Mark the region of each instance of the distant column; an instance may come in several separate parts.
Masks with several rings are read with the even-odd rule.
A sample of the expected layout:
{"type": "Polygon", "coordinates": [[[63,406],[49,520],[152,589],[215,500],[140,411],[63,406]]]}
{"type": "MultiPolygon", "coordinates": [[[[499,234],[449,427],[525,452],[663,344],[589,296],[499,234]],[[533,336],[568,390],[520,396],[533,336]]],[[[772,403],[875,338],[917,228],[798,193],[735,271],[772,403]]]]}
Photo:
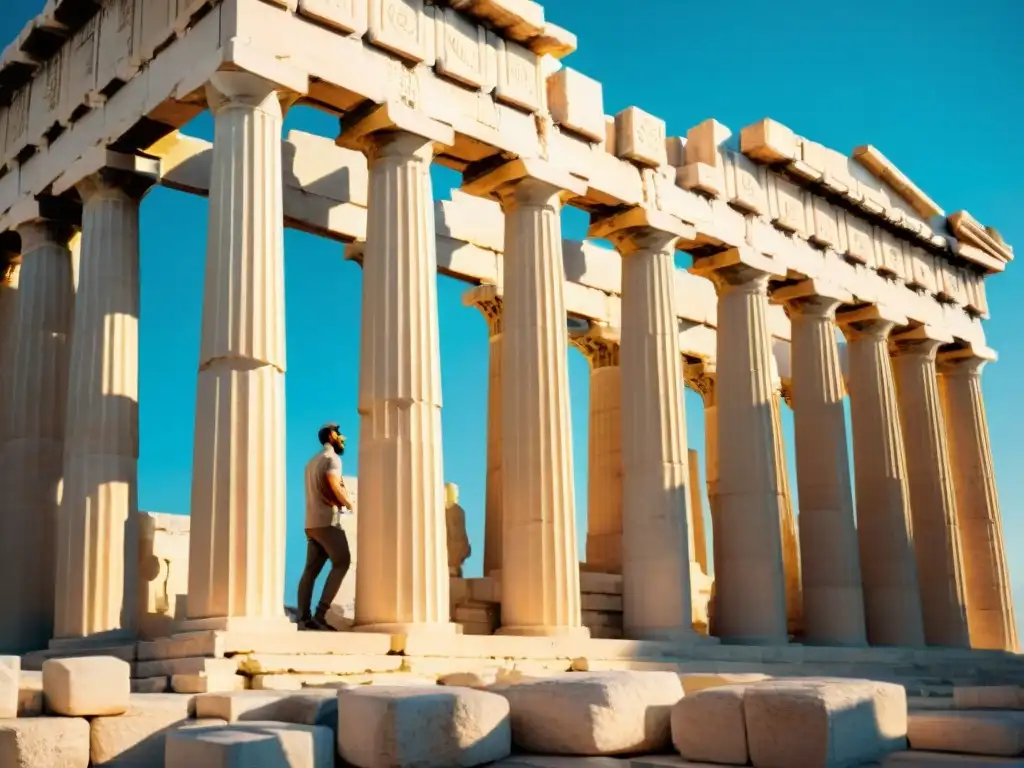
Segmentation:
{"type": "Polygon", "coordinates": [[[711,569],[705,564],[704,572],[709,575],[714,574],[714,582],[712,586],[712,596],[708,606],[708,633],[714,636],[718,635],[716,618],[717,604],[717,581],[721,571],[721,563],[720,542],[725,534],[721,532],[721,519],[718,513],[718,477],[720,458],[718,452],[717,406],[717,365],[708,359],[697,362],[689,362],[684,364],[684,377],[689,386],[701,395],[704,405],[705,463],[705,478],[712,528],[712,546],[711,569]]]}
{"type": "Polygon", "coordinates": [[[773,393],[771,402],[774,436],[777,480],[780,491],[779,512],[786,596],[787,629],[790,635],[802,637],[804,630],[804,602],[798,534],[789,481],[788,462],[782,429],[781,412],[781,401],[785,400],[792,410],[791,388],[786,387],[780,378],[773,381],[773,393]]]}
{"type": "Polygon", "coordinates": [[[691,509],[689,523],[691,527],[693,543],[693,559],[705,575],[711,574],[708,568],[707,550],[699,467],[699,455],[697,449],[688,449],[689,492],[691,509]]]}
{"type": "Polygon", "coordinates": [[[859,557],[850,478],[844,403],[845,392],[836,339],[835,312],[847,297],[832,288],[808,281],[776,291],[775,300],[784,303],[792,325],[792,385],[800,509],[800,540],[805,642],[814,645],[865,645],[866,637],[859,557]]]}
{"type": "Polygon", "coordinates": [[[84,204],[81,255],[70,358],[64,464],[64,489],[57,534],[55,639],[62,640],[85,638],[132,636],[135,630],[138,545],[137,467],[139,452],[138,418],[139,228],[139,205],[145,186],[139,181],[100,171],[77,185],[84,204]]]}
{"type": "Polygon", "coordinates": [[[565,279],[560,218],[564,195],[583,193],[583,183],[540,160],[516,160],[467,181],[465,192],[499,198],[506,216],[504,249],[502,453],[503,499],[502,634],[588,636],[588,630],[582,626],[573,480],[573,464],[567,362],[568,347],[564,290],[565,279]]]}
{"type": "Polygon", "coordinates": [[[363,315],[358,409],[361,417],[359,453],[359,504],[368,513],[361,515],[358,542],[360,573],[356,583],[355,625],[362,631],[414,633],[431,632],[455,634],[455,625],[450,622],[448,561],[441,421],[442,396],[437,301],[437,278],[434,207],[430,170],[436,146],[454,143],[453,129],[410,111],[394,110],[385,105],[347,123],[337,143],[364,151],[369,165],[369,201],[363,273],[363,315]]]}
{"type": "Polygon", "coordinates": [[[720,638],[734,642],[780,644],[787,643],[786,598],[780,523],[780,490],[777,470],[775,424],[772,414],[771,346],[767,322],[769,278],[773,267],[770,261],[751,251],[736,249],[696,260],[693,271],[713,279],[718,292],[717,379],[719,475],[717,484],[718,526],[715,531],[716,632],[720,638]]]}
{"type": "Polygon", "coordinates": [[[688,484],[686,428],[674,276],[674,258],[678,238],[687,234],[687,226],[669,216],[634,208],[593,223],[589,235],[611,240],[622,257],[621,358],[625,375],[622,380],[623,556],[623,617],[625,637],[640,639],[693,639],[690,559],[693,552],[688,484]]]}
{"type": "Polygon", "coordinates": [[[890,342],[900,414],[905,437],[915,546],[921,591],[926,643],[931,646],[970,647],[963,562],[957,514],[956,497],[950,463],[945,422],[940,404],[936,370],[936,354],[939,346],[952,340],[936,334],[932,329],[921,327],[892,337],[890,342]]]}
{"type": "Polygon", "coordinates": [[[281,139],[283,94],[275,84],[244,72],[216,72],[205,93],[214,119],[214,132],[202,332],[196,406],[192,492],[187,629],[221,629],[286,630],[295,628],[284,615],[285,467],[285,311],[281,139]]]}
{"type": "Polygon", "coordinates": [[[622,574],[623,496],[621,372],[618,329],[593,323],[586,333],[571,336],[571,341],[588,359],[590,367],[588,450],[588,502],[586,560],[588,571],[622,574]]]}
{"type": "Polygon", "coordinates": [[[501,427],[503,334],[502,321],[502,300],[499,288],[491,285],[482,285],[469,290],[464,297],[464,303],[469,306],[475,306],[480,310],[488,324],[489,334],[489,358],[486,465],[487,469],[485,497],[485,532],[483,572],[485,576],[501,570],[502,564],[503,519],[502,514],[502,467],[501,454],[502,438],[501,427]]]}
{"type": "Polygon", "coordinates": [[[1018,652],[1018,640],[986,412],[981,383],[981,373],[986,363],[996,359],[995,353],[985,348],[970,348],[939,354],[939,385],[947,430],[962,547],[969,628],[972,648],[1018,652]]]}
{"type": "Polygon", "coordinates": [[[918,647],[925,644],[918,574],[915,558],[905,451],[892,368],[888,351],[888,336],[897,323],[905,324],[906,320],[883,307],[873,306],[841,313],[839,320],[847,341],[849,387],[856,487],[857,523],[867,635],[871,645],[918,647]]]}
{"type": "Polygon", "coordinates": [[[3,496],[4,535],[11,543],[5,552],[10,558],[2,566],[7,585],[0,600],[0,647],[10,654],[45,648],[53,633],[57,517],[63,465],[69,349],[74,310],[74,290],[70,246],[72,230],[64,225],[40,219],[20,225],[22,264],[18,277],[18,298],[14,323],[17,329],[14,341],[7,349],[3,373],[6,397],[1,404],[4,442],[0,456],[0,486],[3,496]]]}

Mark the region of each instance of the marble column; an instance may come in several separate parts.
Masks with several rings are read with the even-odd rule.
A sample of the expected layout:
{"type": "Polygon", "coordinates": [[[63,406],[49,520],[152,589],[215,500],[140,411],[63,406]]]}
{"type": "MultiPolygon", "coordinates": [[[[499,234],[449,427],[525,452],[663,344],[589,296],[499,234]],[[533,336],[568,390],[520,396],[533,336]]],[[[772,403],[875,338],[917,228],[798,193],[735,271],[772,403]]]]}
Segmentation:
{"type": "Polygon", "coordinates": [[[936,353],[941,345],[950,341],[925,326],[891,337],[890,343],[901,421],[905,438],[913,528],[926,641],[929,646],[970,648],[963,563],[952,470],[950,464],[945,420],[940,406],[936,367],[936,353]]]}
{"type": "Polygon", "coordinates": [[[703,509],[703,504],[700,481],[698,450],[694,449],[688,449],[689,495],[691,508],[689,522],[691,527],[693,544],[693,552],[691,558],[699,567],[704,574],[709,575],[707,555],[707,549],[703,509]]]}
{"type": "Polygon", "coordinates": [[[855,470],[857,522],[867,636],[870,645],[917,647],[925,645],[924,630],[907,476],[907,463],[888,343],[890,333],[897,323],[905,324],[906,320],[879,306],[842,312],[838,319],[847,341],[848,373],[855,470]]]}
{"type": "Polygon", "coordinates": [[[77,184],[83,203],[83,226],[79,278],[70,356],[66,416],[63,499],[58,518],[54,636],[58,640],[113,638],[132,635],[135,629],[137,568],[139,548],[137,474],[139,450],[138,415],[139,341],[139,205],[144,184],[102,171],[77,184]]]}
{"type": "Polygon", "coordinates": [[[57,515],[59,508],[63,466],[69,347],[74,311],[74,291],[70,248],[71,228],[52,222],[37,219],[17,227],[21,240],[22,264],[18,277],[15,341],[7,348],[3,375],[5,382],[2,418],[4,441],[0,454],[0,486],[4,492],[4,531],[14,543],[2,568],[7,586],[0,600],[0,647],[10,654],[45,648],[53,633],[57,515]]]}
{"type": "MultiPolygon", "coordinates": [[[[13,348],[17,340],[18,292],[21,258],[19,252],[6,250],[0,246],[0,367],[5,371],[10,370],[5,365],[7,350],[13,348]]],[[[6,376],[0,379],[0,404],[6,399],[5,385],[6,376]]],[[[0,447],[3,443],[3,434],[0,432],[0,447]]]]}
{"type": "Polygon", "coordinates": [[[981,373],[986,363],[995,359],[995,353],[987,349],[957,349],[939,355],[939,385],[948,438],[961,541],[971,647],[1018,652],[1018,640],[986,412],[981,385],[981,373]]]}
{"type": "Polygon", "coordinates": [[[773,380],[773,393],[771,403],[775,447],[777,482],[780,490],[779,509],[786,597],[787,629],[790,635],[799,638],[804,634],[804,604],[799,541],[796,519],[793,509],[786,452],[782,430],[781,409],[783,399],[792,410],[791,389],[779,378],[773,380]]]}
{"type": "Polygon", "coordinates": [[[209,206],[207,254],[194,439],[187,629],[287,630],[294,627],[284,615],[285,469],[285,312],[281,145],[282,95],[275,84],[244,72],[217,72],[205,88],[215,123],[209,206]]]}
{"type": "Polygon", "coordinates": [[[571,336],[571,341],[588,359],[590,366],[588,451],[588,494],[586,560],[588,570],[606,573],[622,574],[623,549],[623,494],[621,377],[619,338],[618,330],[593,323],[586,333],[571,336]]]}
{"type": "Polygon", "coordinates": [[[792,385],[800,514],[799,526],[805,642],[812,645],[866,645],[863,595],[849,466],[844,403],[845,392],[836,339],[835,312],[848,297],[805,282],[776,291],[775,300],[784,303],[791,322],[792,385]]]}
{"type": "Polygon", "coordinates": [[[721,567],[720,541],[725,534],[721,530],[721,519],[719,515],[718,490],[719,457],[718,448],[717,389],[717,366],[713,361],[703,360],[698,362],[687,362],[684,366],[684,378],[688,385],[702,396],[704,407],[705,460],[705,477],[712,528],[712,554],[710,571],[705,565],[705,574],[714,575],[715,580],[712,586],[712,596],[708,606],[708,633],[714,636],[718,635],[716,618],[717,604],[717,582],[721,567]]]}
{"type": "Polygon", "coordinates": [[[436,146],[454,142],[452,129],[423,117],[398,124],[386,105],[345,126],[338,143],[360,148],[366,153],[369,167],[369,196],[366,245],[363,261],[363,316],[358,404],[360,416],[359,465],[360,523],[358,542],[359,577],[356,583],[356,628],[363,631],[415,633],[456,632],[450,620],[446,521],[441,422],[442,395],[437,300],[437,276],[434,207],[430,170],[436,146]]]}
{"type": "Polygon", "coordinates": [[[541,160],[515,160],[467,181],[464,190],[472,194],[498,196],[505,214],[503,322],[504,327],[502,429],[504,548],[501,585],[503,634],[589,636],[589,631],[582,626],[578,555],[576,541],[574,478],[569,400],[564,266],[562,253],[561,208],[566,194],[583,194],[583,183],[541,160]]]}
{"type": "Polygon", "coordinates": [[[498,287],[490,285],[482,285],[472,289],[465,294],[464,302],[479,309],[488,323],[489,337],[489,358],[486,465],[487,469],[485,492],[485,532],[483,572],[485,576],[501,570],[503,533],[502,502],[501,421],[503,336],[502,321],[502,300],[498,287]]]}
{"type": "Polygon", "coordinates": [[[776,428],[772,413],[771,343],[767,320],[770,261],[751,251],[735,249],[696,261],[693,270],[714,280],[718,292],[717,385],[718,452],[720,456],[717,498],[719,525],[715,530],[716,632],[724,640],[737,643],[782,644],[788,642],[780,512],[782,490],[779,486],[776,453],[776,428]]]}
{"type": "Polygon", "coordinates": [[[675,298],[674,259],[678,238],[686,232],[684,226],[673,218],[635,208],[592,224],[589,236],[610,239],[622,257],[621,318],[621,362],[628,374],[622,378],[623,554],[623,630],[626,638],[673,640],[693,638],[690,560],[693,552],[688,484],[689,478],[677,307],[675,298]]]}

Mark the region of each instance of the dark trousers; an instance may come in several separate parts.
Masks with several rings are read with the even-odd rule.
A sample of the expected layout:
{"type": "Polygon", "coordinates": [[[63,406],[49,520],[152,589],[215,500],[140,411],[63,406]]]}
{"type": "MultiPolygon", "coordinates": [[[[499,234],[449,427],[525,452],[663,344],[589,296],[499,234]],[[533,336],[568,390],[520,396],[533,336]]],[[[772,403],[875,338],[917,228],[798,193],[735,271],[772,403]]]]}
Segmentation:
{"type": "Polygon", "coordinates": [[[325,616],[338,592],[351,564],[351,552],[345,531],[338,527],[329,526],[305,529],[307,540],[307,553],[305,567],[298,586],[298,608],[300,621],[309,619],[314,584],[329,558],[332,566],[324,586],[316,614],[321,620],[325,616]]]}

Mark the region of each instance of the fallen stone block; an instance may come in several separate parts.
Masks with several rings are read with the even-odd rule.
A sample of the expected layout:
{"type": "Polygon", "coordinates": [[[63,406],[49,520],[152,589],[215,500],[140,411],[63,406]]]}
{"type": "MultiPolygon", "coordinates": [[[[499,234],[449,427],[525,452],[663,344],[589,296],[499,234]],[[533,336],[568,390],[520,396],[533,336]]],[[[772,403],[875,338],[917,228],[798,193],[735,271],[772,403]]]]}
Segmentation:
{"type": "Polygon", "coordinates": [[[1024,690],[1019,686],[954,686],[953,695],[953,701],[955,709],[1024,709],[1024,690]]]}
{"type": "Polygon", "coordinates": [[[20,682],[20,656],[0,656],[0,720],[18,717],[20,682]]]}
{"type": "Polygon", "coordinates": [[[720,674],[704,673],[682,673],[680,679],[686,696],[710,688],[735,685],[742,685],[771,680],[771,676],[759,673],[724,673],[720,674]]]}
{"type": "Polygon", "coordinates": [[[90,747],[91,765],[97,768],[147,768],[163,765],[166,737],[170,733],[189,728],[225,725],[226,721],[214,718],[190,719],[178,710],[161,711],[156,707],[149,709],[130,707],[126,714],[119,716],[93,718],[91,722],[90,747]]]}
{"type": "Polygon", "coordinates": [[[147,693],[154,694],[167,692],[170,688],[170,678],[167,676],[133,679],[130,682],[131,693],[147,693]]]}
{"type": "Polygon", "coordinates": [[[734,765],[748,765],[749,753],[744,716],[743,701],[747,685],[734,685],[707,688],[691,695],[686,695],[673,707],[671,715],[671,731],[673,744],[681,756],[686,759],[734,765]]]}
{"type": "Polygon", "coordinates": [[[975,755],[1010,757],[1024,755],[1024,711],[979,710],[973,711],[953,710],[949,711],[920,711],[910,713],[908,720],[908,738],[912,750],[963,753],[975,755]]]}
{"type": "Polygon", "coordinates": [[[865,680],[829,680],[807,679],[758,683],[746,687],[743,704],[750,759],[757,768],[829,768],[876,760],[888,753],[906,748],[907,724],[906,692],[901,685],[865,680]]]}
{"type": "Polygon", "coordinates": [[[44,662],[42,672],[43,689],[46,708],[51,712],[66,716],[98,716],[123,714],[127,709],[130,693],[130,664],[120,659],[104,656],[52,659],[44,662]]]}
{"type": "Polygon", "coordinates": [[[678,674],[670,672],[611,672],[569,673],[507,685],[498,685],[491,690],[506,697],[510,704],[513,740],[519,748],[532,753],[588,756],[651,752],[667,749],[671,742],[671,710],[684,696],[678,674]]]}
{"type": "Polygon", "coordinates": [[[508,699],[496,694],[472,689],[441,686],[425,687],[365,686],[338,690],[338,752],[345,761],[359,768],[403,768],[410,765],[419,768],[441,768],[455,765],[466,768],[506,758],[512,749],[508,699]]]}
{"type": "Polygon", "coordinates": [[[239,765],[248,768],[334,768],[334,746],[331,730],[325,727],[273,722],[251,722],[251,723],[181,729],[167,734],[165,748],[165,768],[234,768],[239,765]]]}
{"type": "Polygon", "coordinates": [[[463,687],[477,689],[484,689],[498,683],[498,675],[496,670],[492,672],[459,672],[443,675],[438,678],[438,684],[446,686],[463,687]]]}
{"type": "Polygon", "coordinates": [[[42,672],[21,670],[19,678],[18,705],[18,717],[37,717],[42,715],[44,711],[44,701],[42,679],[42,672]]]}
{"type": "Polygon", "coordinates": [[[90,760],[90,725],[84,718],[40,718],[23,718],[0,721],[0,766],[14,768],[88,768],[90,760]]]}
{"type": "Polygon", "coordinates": [[[243,691],[204,694],[196,698],[196,713],[198,717],[219,717],[230,723],[242,721],[276,721],[309,725],[320,725],[337,728],[337,695],[335,690],[310,688],[303,692],[243,691]]]}
{"type": "Polygon", "coordinates": [[[193,674],[176,674],[171,677],[171,689],[178,693],[198,694],[210,692],[219,692],[245,689],[245,678],[239,674],[205,673],[197,673],[193,674]]]}

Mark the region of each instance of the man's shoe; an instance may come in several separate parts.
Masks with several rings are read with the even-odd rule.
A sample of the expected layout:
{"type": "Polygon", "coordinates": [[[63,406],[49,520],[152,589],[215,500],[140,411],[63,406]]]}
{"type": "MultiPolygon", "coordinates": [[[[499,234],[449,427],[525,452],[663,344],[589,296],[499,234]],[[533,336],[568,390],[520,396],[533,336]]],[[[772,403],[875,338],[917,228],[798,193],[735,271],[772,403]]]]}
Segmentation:
{"type": "Polygon", "coordinates": [[[309,622],[309,628],[318,631],[325,631],[336,632],[335,628],[328,624],[324,617],[316,616],[309,622]]]}

